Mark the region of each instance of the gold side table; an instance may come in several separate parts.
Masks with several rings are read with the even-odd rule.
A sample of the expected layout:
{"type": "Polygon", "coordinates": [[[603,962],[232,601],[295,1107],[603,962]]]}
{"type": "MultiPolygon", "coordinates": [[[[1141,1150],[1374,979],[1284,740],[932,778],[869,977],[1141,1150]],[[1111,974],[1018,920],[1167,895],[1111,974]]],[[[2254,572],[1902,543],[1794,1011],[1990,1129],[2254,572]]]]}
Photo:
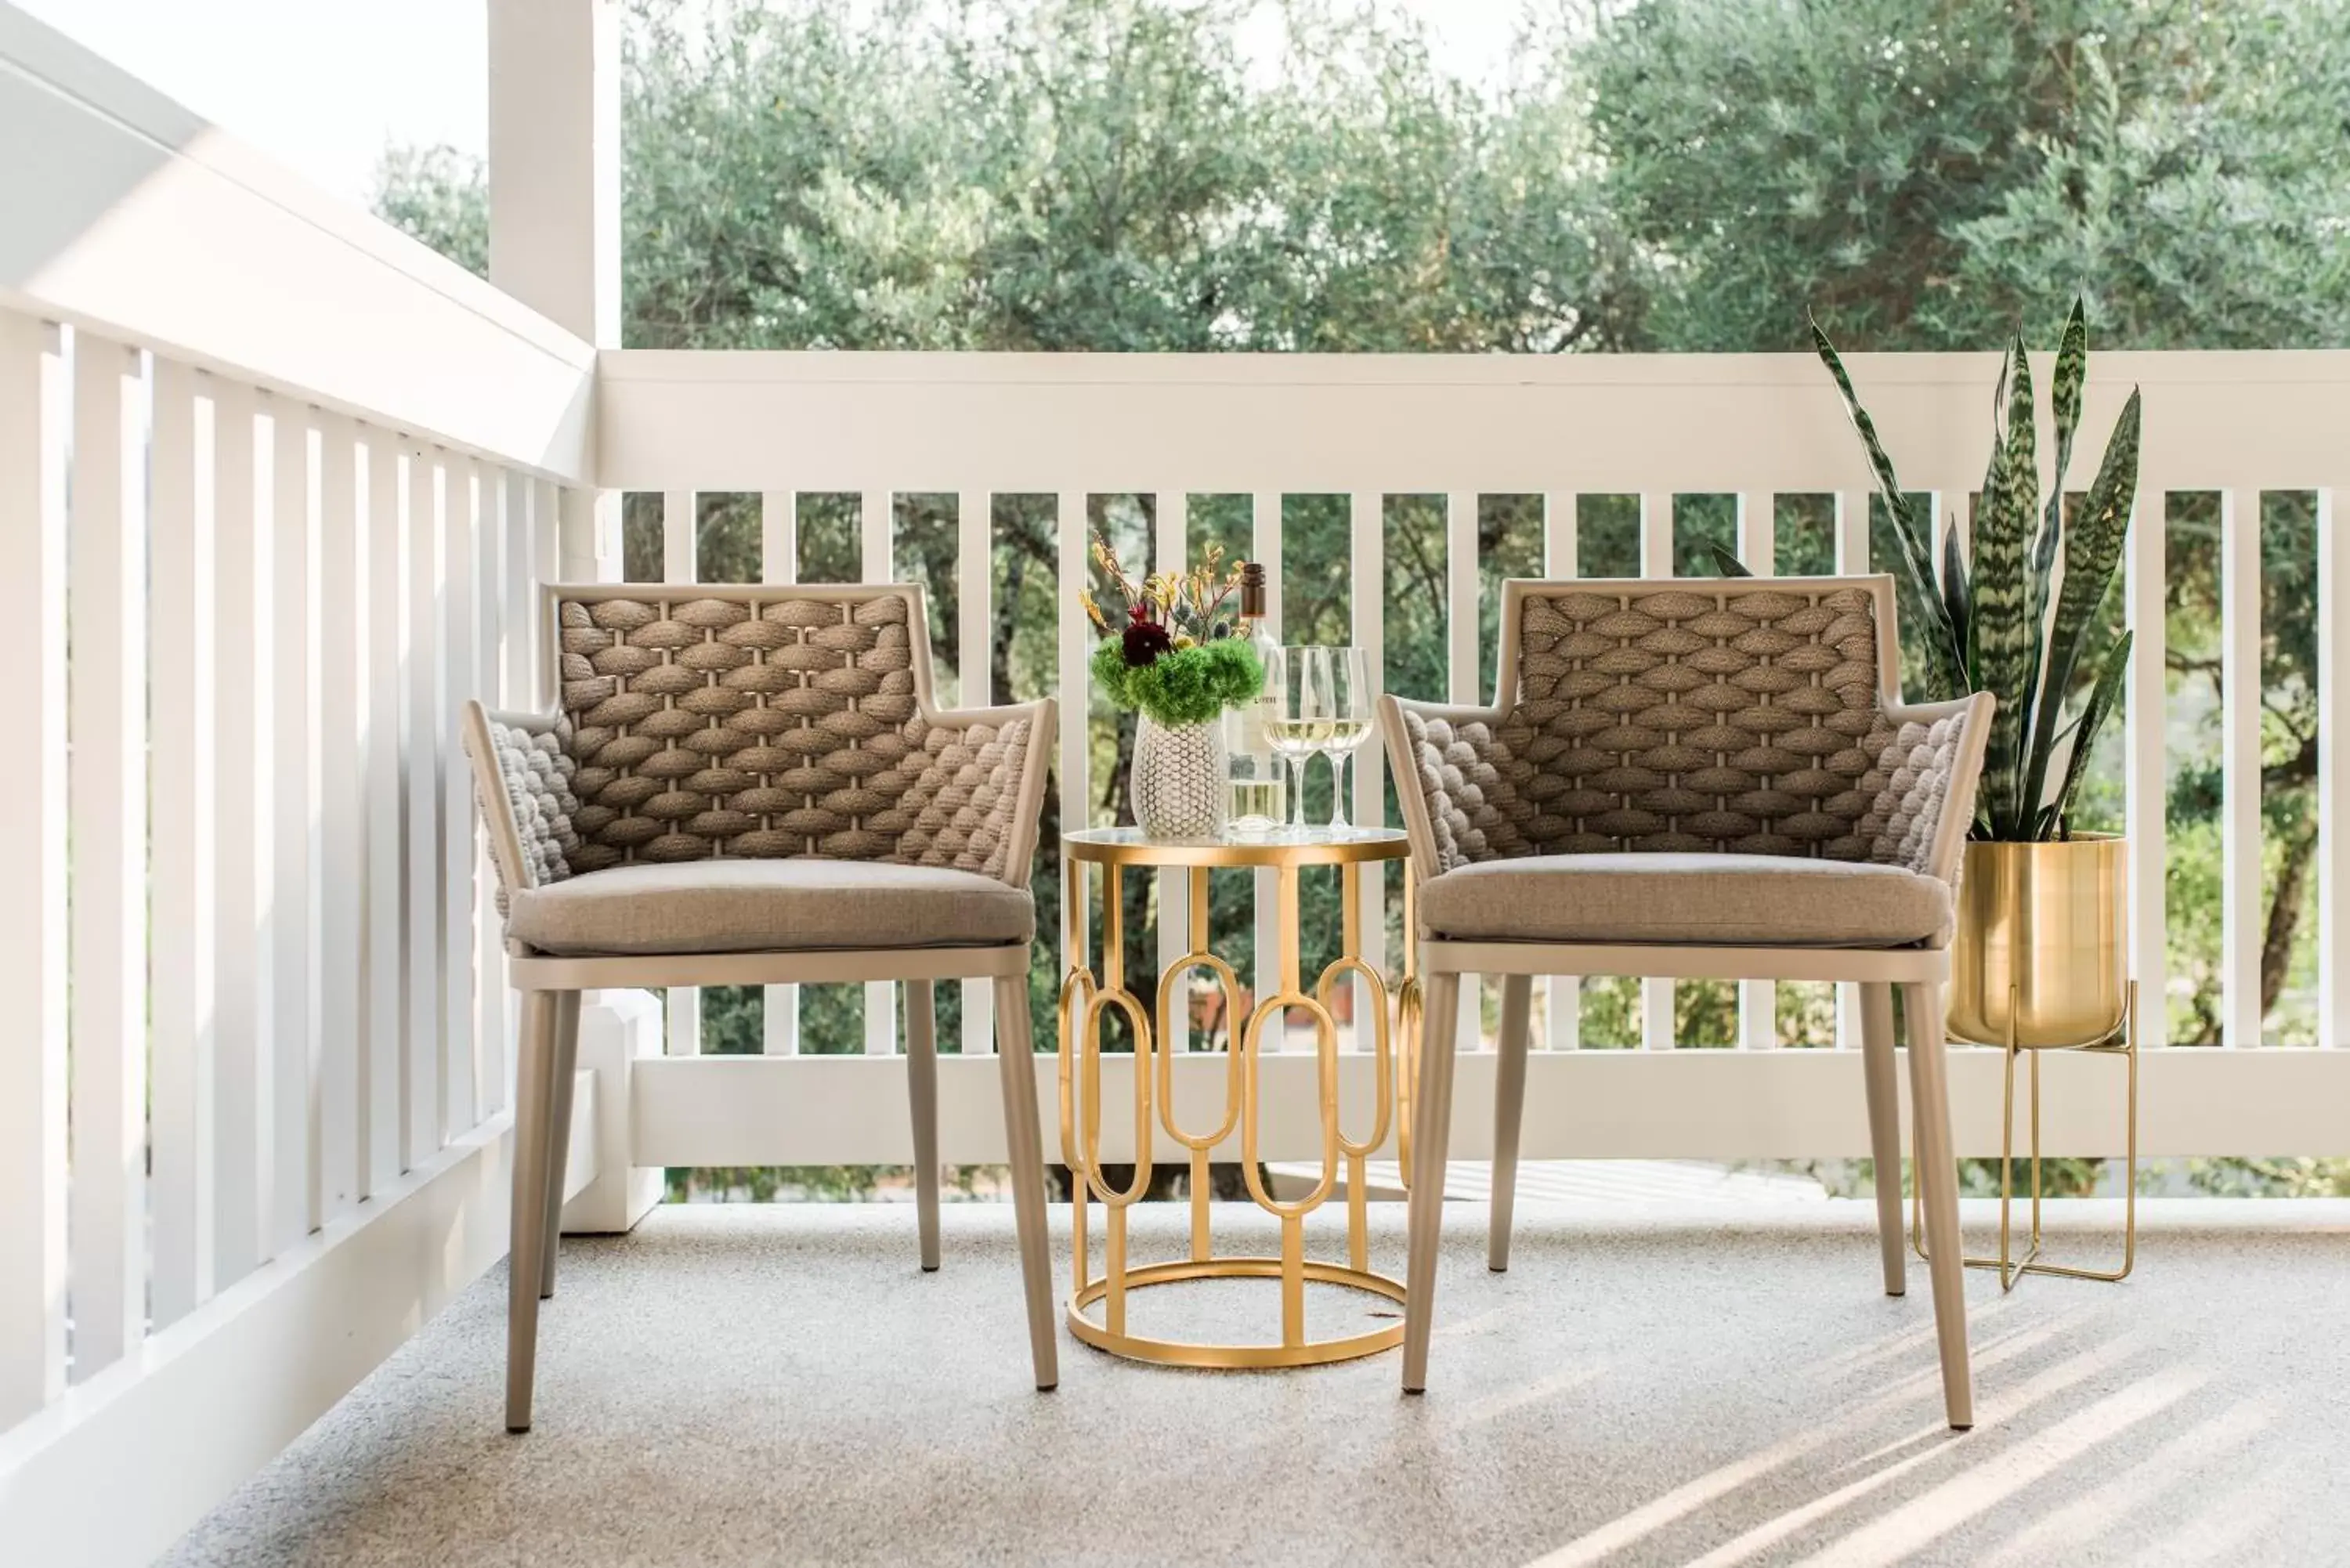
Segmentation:
{"type": "Polygon", "coordinates": [[[1128,827],[1085,830],[1064,836],[1065,908],[1071,966],[1059,992],[1059,1120],[1063,1156],[1073,1175],[1073,1290],[1066,1310],[1070,1331],[1083,1343],[1128,1358],[1170,1365],[1232,1368],[1294,1367],[1361,1357],[1400,1344],[1403,1323],[1333,1339],[1308,1339],[1305,1326],[1305,1283],[1346,1285],[1401,1303],[1405,1286],[1368,1269],[1364,1160],[1385,1142],[1396,1114],[1396,1066],[1387,980],[1362,956],[1358,888],[1362,868],[1407,857],[1406,836],[1393,829],[1319,830],[1257,841],[1151,840],[1128,827]],[[1188,1040],[1188,1021],[1177,1011],[1188,974],[1208,969],[1222,986],[1227,1020],[1239,1020],[1241,984],[1230,963],[1208,949],[1209,871],[1217,867],[1269,868],[1276,875],[1279,951],[1273,993],[1257,1001],[1230,1048],[1222,1119],[1213,1127],[1185,1130],[1174,1114],[1170,1043],[1188,1040]],[[1258,1168],[1260,1056],[1263,1033],[1293,1008],[1311,1015],[1315,1026],[1321,1143],[1321,1178],[1305,1198],[1283,1203],[1265,1189],[1258,1168]],[[1280,1281],[1280,1342],[1240,1345],[1149,1338],[1127,1331],[1128,1293],[1135,1289],[1185,1281],[1232,1278],[1280,1281]],[[1128,867],[1189,872],[1191,896],[1188,951],[1159,976],[1153,1013],[1127,991],[1122,877],[1128,867]],[[1135,1265],[1127,1257],[1128,1211],[1149,1182],[1154,1125],[1190,1152],[1192,1215],[1188,1258],[1135,1265]],[[1249,1195],[1282,1224],[1279,1257],[1216,1255],[1209,1229],[1209,1152],[1237,1131],[1249,1195]],[[1125,1013],[1134,1040],[1135,1178],[1124,1189],[1111,1188],[1101,1175],[1101,1017],[1112,1007],[1125,1013]],[[1376,1110],[1366,1137],[1350,1139],[1339,1125],[1337,1033],[1330,998],[1351,975],[1364,980],[1373,1003],[1376,1110]],[[1310,995],[1300,979],[1299,891],[1301,872],[1311,867],[1337,867],[1345,898],[1341,955],[1321,972],[1310,995]],[[1343,1159],[1347,1172],[1348,1260],[1343,1263],[1305,1258],[1302,1223],[1332,1195],[1343,1159]],[[1104,939],[1098,978],[1088,952],[1087,867],[1101,867],[1104,939]],[[1089,1265],[1089,1198],[1106,1208],[1104,1272],[1095,1278],[1089,1265]]]}

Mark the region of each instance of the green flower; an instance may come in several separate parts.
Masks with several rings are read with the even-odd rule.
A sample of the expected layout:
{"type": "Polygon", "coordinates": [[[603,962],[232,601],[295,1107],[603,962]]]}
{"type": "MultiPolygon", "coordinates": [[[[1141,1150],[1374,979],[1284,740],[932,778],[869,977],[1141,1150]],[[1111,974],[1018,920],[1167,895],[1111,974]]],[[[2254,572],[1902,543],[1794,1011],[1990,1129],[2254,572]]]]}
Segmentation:
{"type": "Polygon", "coordinates": [[[1118,708],[1139,711],[1165,727],[1198,723],[1213,719],[1224,710],[1255,699],[1262,691],[1265,673],[1253,650],[1243,641],[1229,638],[1165,653],[1146,666],[1128,667],[1119,642],[1114,639],[1100,644],[1092,659],[1092,672],[1097,682],[1118,708]]]}

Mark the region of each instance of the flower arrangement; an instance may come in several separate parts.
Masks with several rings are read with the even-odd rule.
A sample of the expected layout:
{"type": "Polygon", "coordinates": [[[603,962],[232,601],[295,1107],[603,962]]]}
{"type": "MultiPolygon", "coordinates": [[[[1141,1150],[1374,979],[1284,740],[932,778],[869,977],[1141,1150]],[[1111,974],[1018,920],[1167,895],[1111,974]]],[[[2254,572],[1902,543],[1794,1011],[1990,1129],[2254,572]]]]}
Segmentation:
{"type": "Polygon", "coordinates": [[[1224,607],[1240,587],[1239,568],[1224,569],[1222,548],[1209,545],[1197,566],[1181,574],[1152,574],[1138,583],[1122,566],[1107,541],[1097,535],[1092,550],[1095,564],[1120,604],[1107,612],[1091,589],[1079,589],[1079,603],[1104,639],[1090,660],[1093,676],[1117,706],[1138,711],[1165,727],[1201,724],[1260,694],[1266,672],[1246,639],[1233,635],[1233,625],[1224,607]]]}

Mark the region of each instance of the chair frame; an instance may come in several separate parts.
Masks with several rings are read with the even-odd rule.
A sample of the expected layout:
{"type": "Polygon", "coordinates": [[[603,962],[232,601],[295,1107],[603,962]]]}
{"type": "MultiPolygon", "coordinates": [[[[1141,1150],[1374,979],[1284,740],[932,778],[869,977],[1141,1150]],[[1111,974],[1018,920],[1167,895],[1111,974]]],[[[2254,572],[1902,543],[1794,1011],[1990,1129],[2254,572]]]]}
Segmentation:
{"type": "MultiPolygon", "coordinates": [[[[1466,978],[1491,974],[1503,980],[1488,1257],[1492,1271],[1507,1269],[1525,1078],[1532,979],[1539,975],[1627,974],[1677,979],[1742,979],[1857,982],[1860,988],[1863,1060],[1886,1293],[1906,1293],[1899,1100],[1891,998],[1899,985],[1908,1019],[1940,1021],[1950,967],[1948,947],[1881,949],[1448,940],[1415,932],[1424,993],[1424,1042],[1413,1110],[1416,1178],[1410,1186],[1403,1388],[1419,1393],[1427,1380],[1461,989],[1466,978]]],[[[1946,1412],[1953,1429],[1973,1422],[1954,1156],[1950,1127],[1944,1030],[1913,1025],[1908,1055],[1916,1126],[1917,1180],[1922,1196],[1946,1412]]],[[[1892,578],[1880,576],[1757,579],[1755,589],[1863,587],[1874,597],[1880,710],[1895,725],[1966,716],[1947,801],[1970,804],[1980,774],[1993,699],[1984,692],[1938,704],[1904,704],[1898,694],[1898,650],[1892,578]]],[[[1510,698],[1487,707],[1416,703],[1383,695],[1379,716],[1391,765],[1401,781],[1418,776],[1403,716],[1499,724],[1518,691],[1518,634],[1527,597],[1594,590],[1631,595],[1689,590],[1690,579],[1585,579],[1560,581],[1511,580],[1504,585],[1496,691],[1510,698]]],[[[1424,794],[1404,787],[1398,791],[1412,848],[1411,875],[1422,883],[1439,874],[1436,843],[1424,794]]],[[[1928,874],[1954,882],[1971,814],[1945,808],[1929,852],[1928,874]]]]}
{"type": "MultiPolygon", "coordinates": [[[[521,1002],[512,1198],[506,1417],[509,1431],[526,1432],[531,1423],[540,1300],[553,1297],[577,1056],[580,992],[597,989],[904,981],[907,987],[906,1050],[917,1183],[920,1262],[925,1272],[940,1267],[935,987],[941,980],[986,980],[993,983],[1004,1116],[1033,1366],[1038,1390],[1057,1386],[1057,1366],[1043,1156],[1027,982],[1034,943],[695,954],[558,956],[534,951],[509,939],[507,977],[521,1002]]],[[[1026,720],[1033,727],[1006,841],[1003,881],[1026,889],[1055,730],[1054,699],[1002,706],[941,709],[935,705],[923,593],[914,585],[555,585],[541,589],[542,625],[550,642],[559,642],[559,603],[622,599],[669,603],[708,598],[760,604],[786,599],[858,602],[893,594],[906,598],[917,711],[927,722],[949,726],[1026,720]]],[[[507,889],[534,886],[492,743],[491,722],[545,733],[556,714],[500,712],[469,701],[463,721],[491,851],[507,889]]]]}

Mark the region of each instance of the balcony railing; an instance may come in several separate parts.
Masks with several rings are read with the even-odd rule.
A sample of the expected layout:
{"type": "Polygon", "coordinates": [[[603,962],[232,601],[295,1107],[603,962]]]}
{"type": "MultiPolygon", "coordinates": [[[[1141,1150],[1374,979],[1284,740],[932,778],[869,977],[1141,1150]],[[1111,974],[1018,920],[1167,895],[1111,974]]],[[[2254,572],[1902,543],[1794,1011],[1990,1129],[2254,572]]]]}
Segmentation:
{"type": "MultiPolygon", "coordinates": [[[[599,353],[474,277],[297,184],[140,86],[0,5],[0,121],[37,135],[45,156],[0,162],[0,665],[13,675],[18,753],[0,778],[17,873],[0,881],[0,984],[17,1023],[0,1061],[0,1504],[15,1541],[60,1541],[105,1510],[135,1449],[140,1483],[177,1489],[121,1527],[127,1542],[162,1537],[276,1450],[504,1249],[510,1018],[452,713],[471,694],[524,707],[552,692],[539,585],[619,572],[622,492],[657,494],[664,576],[692,577],[702,496],[756,510],[764,576],[802,570],[801,529],[850,517],[856,576],[934,573],[944,695],[972,702],[1000,631],[999,506],[1050,522],[1051,574],[1022,578],[1013,678],[1063,696],[1057,790],[1064,819],[1097,814],[1110,720],[1084,701],[1089,634],[1074,604],[1093,514],[1146,529],[1158,565],[1211,537],[1323,591],[1325,619],[1432,697],[1484,698],[1497,580],[1508,575],[1670,571],[1702,514],[1763,574],[1799,549],[1840,571],[1870,566],[1868,479],[1817,367],[1794,356],[1477,358],[599,353]],[[192,1459],[159,1434],[226,1402],[249,1416],[192,1459]],[[920,551],[899,535],[901,513],[934,530],[920,551]]],[[[2112,354],[2095,361],[2086,426],[2102,431],[2130,384],[2146,389],[2146,467],[2123,606],[2137,634],[2116,776],[2130,846],[2132,971],[2153,998],[2168,974],[2165,495],[2217,492],[2222,607],[2220,1047],[2150,1052],[2142,1147],[2147,1154],[2350,1154],[2350,566],[2332,508],[2350,472],[2350,353],[2112,354]],[[2319,692],[2315,1049],[2260,1048],[2262,493],[2314,495],[2319,692]]],[[[608,998],[590,1019],[572,1168],[588,1225],[626,1225],[639,1167],[904,1162],[910,1155],[890,997],[874,990],[854,1054],[803,1051],[790,995],[767,998],[763,1054],[705,1055],[691,999],[608,998]]],[[[1670,985],[1640,986],[1636,1050],[1580,1049],[1577,983],[1553,981],[1528,1090],[1528,1156],[1804,1157],[1866,1152],[1849,999],[1825,1050],[1781,1050],[1771,987],[1741,987],[1734,1042],[1676,1041],[1670,985]]],[[[1990,357],[1861,355],[1852,368],[1894,451],[1947,521],[1981,472],[1990,357]]],[[[962,999],[962,1054],[941,1063],[941,1150],[954,1163],[1002,1158],[984,995],[962,999]]],[[[2049,1069],[2051,1151],[2119,1152],[2114,1085],[2069,1059],[2049,1069]]],[[[1266,1159],[1319,1147],[1303,1054],[1267,1063],[1266,1159]]],[[[1997,1061],[1975,1052],[1951,1067],[1960,1147],[1996,1148],[1997,1061]]],[[[1482,1155],[1485,1055],[1463,1064],[1457,1157],[1482,1155]]],[[[1395,887],[1367,879],[1365,930],[1394,960],[1395,887]]],[[[1221,1066],[1204,1054],[1177,1063],[1179,1099],[1222,1102],[1221,1066]]],[[[1357,821],[1388,811],[1382,759],[1366,748],[1353,781],[1357,821]]],[[[1162,948],[1183,925],[1174,887],[1156,907],[1162,948]]],[[[1346,1093],[1368,1094],[1368,1058],[1349,1054],[1346,1093]]]]}

